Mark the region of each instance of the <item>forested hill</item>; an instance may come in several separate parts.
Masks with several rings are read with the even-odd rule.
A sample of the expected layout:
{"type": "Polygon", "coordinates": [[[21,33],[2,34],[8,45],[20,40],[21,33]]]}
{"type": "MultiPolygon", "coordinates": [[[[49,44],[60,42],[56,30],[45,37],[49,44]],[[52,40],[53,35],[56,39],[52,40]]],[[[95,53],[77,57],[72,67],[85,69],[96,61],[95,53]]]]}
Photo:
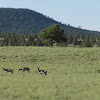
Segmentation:
{"type": "Polygon", "coordinates": [[[42,14],[32,10],[26,9],[22,9],[6,8],[0,8],[0,32],[5,33],[5,32],[10,33],[27,34],[25,33],[30,34],[28,33],[38,34],[40,33],[42,29],[47,28],[47,27],[52,25],[53,24],[57,24],[62,28],[65,30],[65,34],[77,34],[75,33],[84,34],[100,34],[100,32],[85,30],[79,29],[81,28],[76,28],[70,25],[66,25],[54,20],[53,19],[46,16],[42,14]]]}

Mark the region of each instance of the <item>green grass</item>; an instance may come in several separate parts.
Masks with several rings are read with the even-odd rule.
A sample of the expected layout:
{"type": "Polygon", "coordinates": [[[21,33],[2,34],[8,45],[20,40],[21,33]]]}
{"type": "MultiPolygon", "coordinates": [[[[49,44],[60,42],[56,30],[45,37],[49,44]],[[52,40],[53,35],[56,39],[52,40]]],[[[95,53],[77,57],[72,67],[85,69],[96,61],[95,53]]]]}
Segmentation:
{"type": "Polygon", "coordinates": [[[46,47],[0,47],[0,100],[100,100],[100,48],[95,47],[93,48],[81,48],[65,47],[59,48],[61,47],[52,47],[54,48],[46,47]],[[48,71],[47,76],[38,74],[37,69],[37,67],[41,67],[40,68],[48,71]],[[23,71],[18,72],[18,68],[29,67],[31,72],[32,73],[26,72],[21,72],[23,71]],[[8,73],[4,71],[2,71],[2,68],[10,68],[14,69],[14,74],[8,73]]]}

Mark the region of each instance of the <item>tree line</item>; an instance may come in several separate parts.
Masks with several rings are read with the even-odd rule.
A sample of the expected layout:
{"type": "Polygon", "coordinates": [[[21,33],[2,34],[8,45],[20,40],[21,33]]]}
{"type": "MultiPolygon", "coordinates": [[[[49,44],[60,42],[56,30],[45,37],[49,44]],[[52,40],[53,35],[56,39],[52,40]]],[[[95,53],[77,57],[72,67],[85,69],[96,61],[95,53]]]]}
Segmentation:
{"type": "Polygon", "coordinates": [[[62,29],[58,26],[60,25],[54,24],[50,27],[48,27],[42,30],[39,36],[41,38],[45,40],[42,42],[47,43],[52,46],[54,45],[52,44],[56,44],[58,46],[65,46],[72,45],[76,46],[79,45],[81,47],[91,47],[95,45],[100,46],[100,35],[97,35],[93,34],[95,35],[91,34],[92,35],[86,34],[78,34],[80,33],[73,34],[69,34],[65,35],[64,33],[64,29],[62,29]]]}
{"type": "Polygon", "coordinates": [[[1,33],[0,36],[0,46],[43,46],[46,44],[43,44],[41,39],[38,38],[38,35],[28,34],[23,34],[25,35],[21,34],[20,35],[13,33],[1,33]]]}
{"type": "Polygon", "coordinates": [[[93,35],[87,34],[78,34],[80,33],[73,34],[69,34],[65,35],[64,32],[65,31],[58,26],[60,25],[54,24],[50,27],[46,27],[48,28],[43,29],[39,35],[35,34],[23,34],[7,33],[0,33],[0,46],[68,46],[70,45],[84,47],[93,47],[95,45],[99,47],[100,47],[100,35],[95,35],[91,34],[93,35]]]}
{"type": "MultiPolygon", "coordinates": [[[[51,46],[51,44],[49,43],[44,42],[44,39],[41,39],[39,36],[39,35],[28,34],[20,35],[12,33],[8,33],[2,34],[1,32],[0,37],[0,46],[51,46]]],[[[84,47],[93,47],[95,45],[99,47],[100,47],[100,35],[95,36],[93,35],[87,35],[77,34],[71,35],[73,34],[69,34],[65,36],[67,37],[66,38],[65,42],[57,43],[58,42],[54,43],[53,44],[53,45],[60,46],[68,46],[70,45],[84,47]]]]}

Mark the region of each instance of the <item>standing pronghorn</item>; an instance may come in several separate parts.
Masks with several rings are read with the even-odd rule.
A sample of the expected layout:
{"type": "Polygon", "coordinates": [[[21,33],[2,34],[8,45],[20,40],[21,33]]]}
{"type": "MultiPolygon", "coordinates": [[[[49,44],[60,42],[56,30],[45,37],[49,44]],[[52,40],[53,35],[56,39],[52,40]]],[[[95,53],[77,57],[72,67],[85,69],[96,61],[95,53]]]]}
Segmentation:
{"type": "Polygon", "coordinates": [[[13,71],[15,70],[10,69],[6,69],[4,68],[2,69],[8,72],[11,72],[13,75],[13,71]]]}
{"type": "Polygon", "coordinates": [[[47,71],[43,70],[40,70],[38,67],[38,71],[40,74],[44,74],[47,75],[47,71]]]}

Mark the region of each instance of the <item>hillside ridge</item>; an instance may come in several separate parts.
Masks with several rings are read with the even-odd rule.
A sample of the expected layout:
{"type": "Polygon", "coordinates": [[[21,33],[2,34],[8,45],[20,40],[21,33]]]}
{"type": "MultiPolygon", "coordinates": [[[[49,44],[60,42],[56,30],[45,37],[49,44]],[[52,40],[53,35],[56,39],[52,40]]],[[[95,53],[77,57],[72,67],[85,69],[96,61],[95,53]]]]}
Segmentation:
{"type": "Polygon", "coordinates": [[[75,33],[84,34],[100,34],[100,32],[96,31],[85,30],[78,28],[76,28],[70,25],[71,24],[66,25],[51,18],[42,14],[42,13],[37,12],[33,10],[21,8],[0,8],[0,32],[5,33],[5,32],[10,33],[25,34],[38,34],[42,31],[41,30],[50,26],[53,24],[58,24],[61,28],[65,30],[65,34],[77,34],[75,33]]]}

